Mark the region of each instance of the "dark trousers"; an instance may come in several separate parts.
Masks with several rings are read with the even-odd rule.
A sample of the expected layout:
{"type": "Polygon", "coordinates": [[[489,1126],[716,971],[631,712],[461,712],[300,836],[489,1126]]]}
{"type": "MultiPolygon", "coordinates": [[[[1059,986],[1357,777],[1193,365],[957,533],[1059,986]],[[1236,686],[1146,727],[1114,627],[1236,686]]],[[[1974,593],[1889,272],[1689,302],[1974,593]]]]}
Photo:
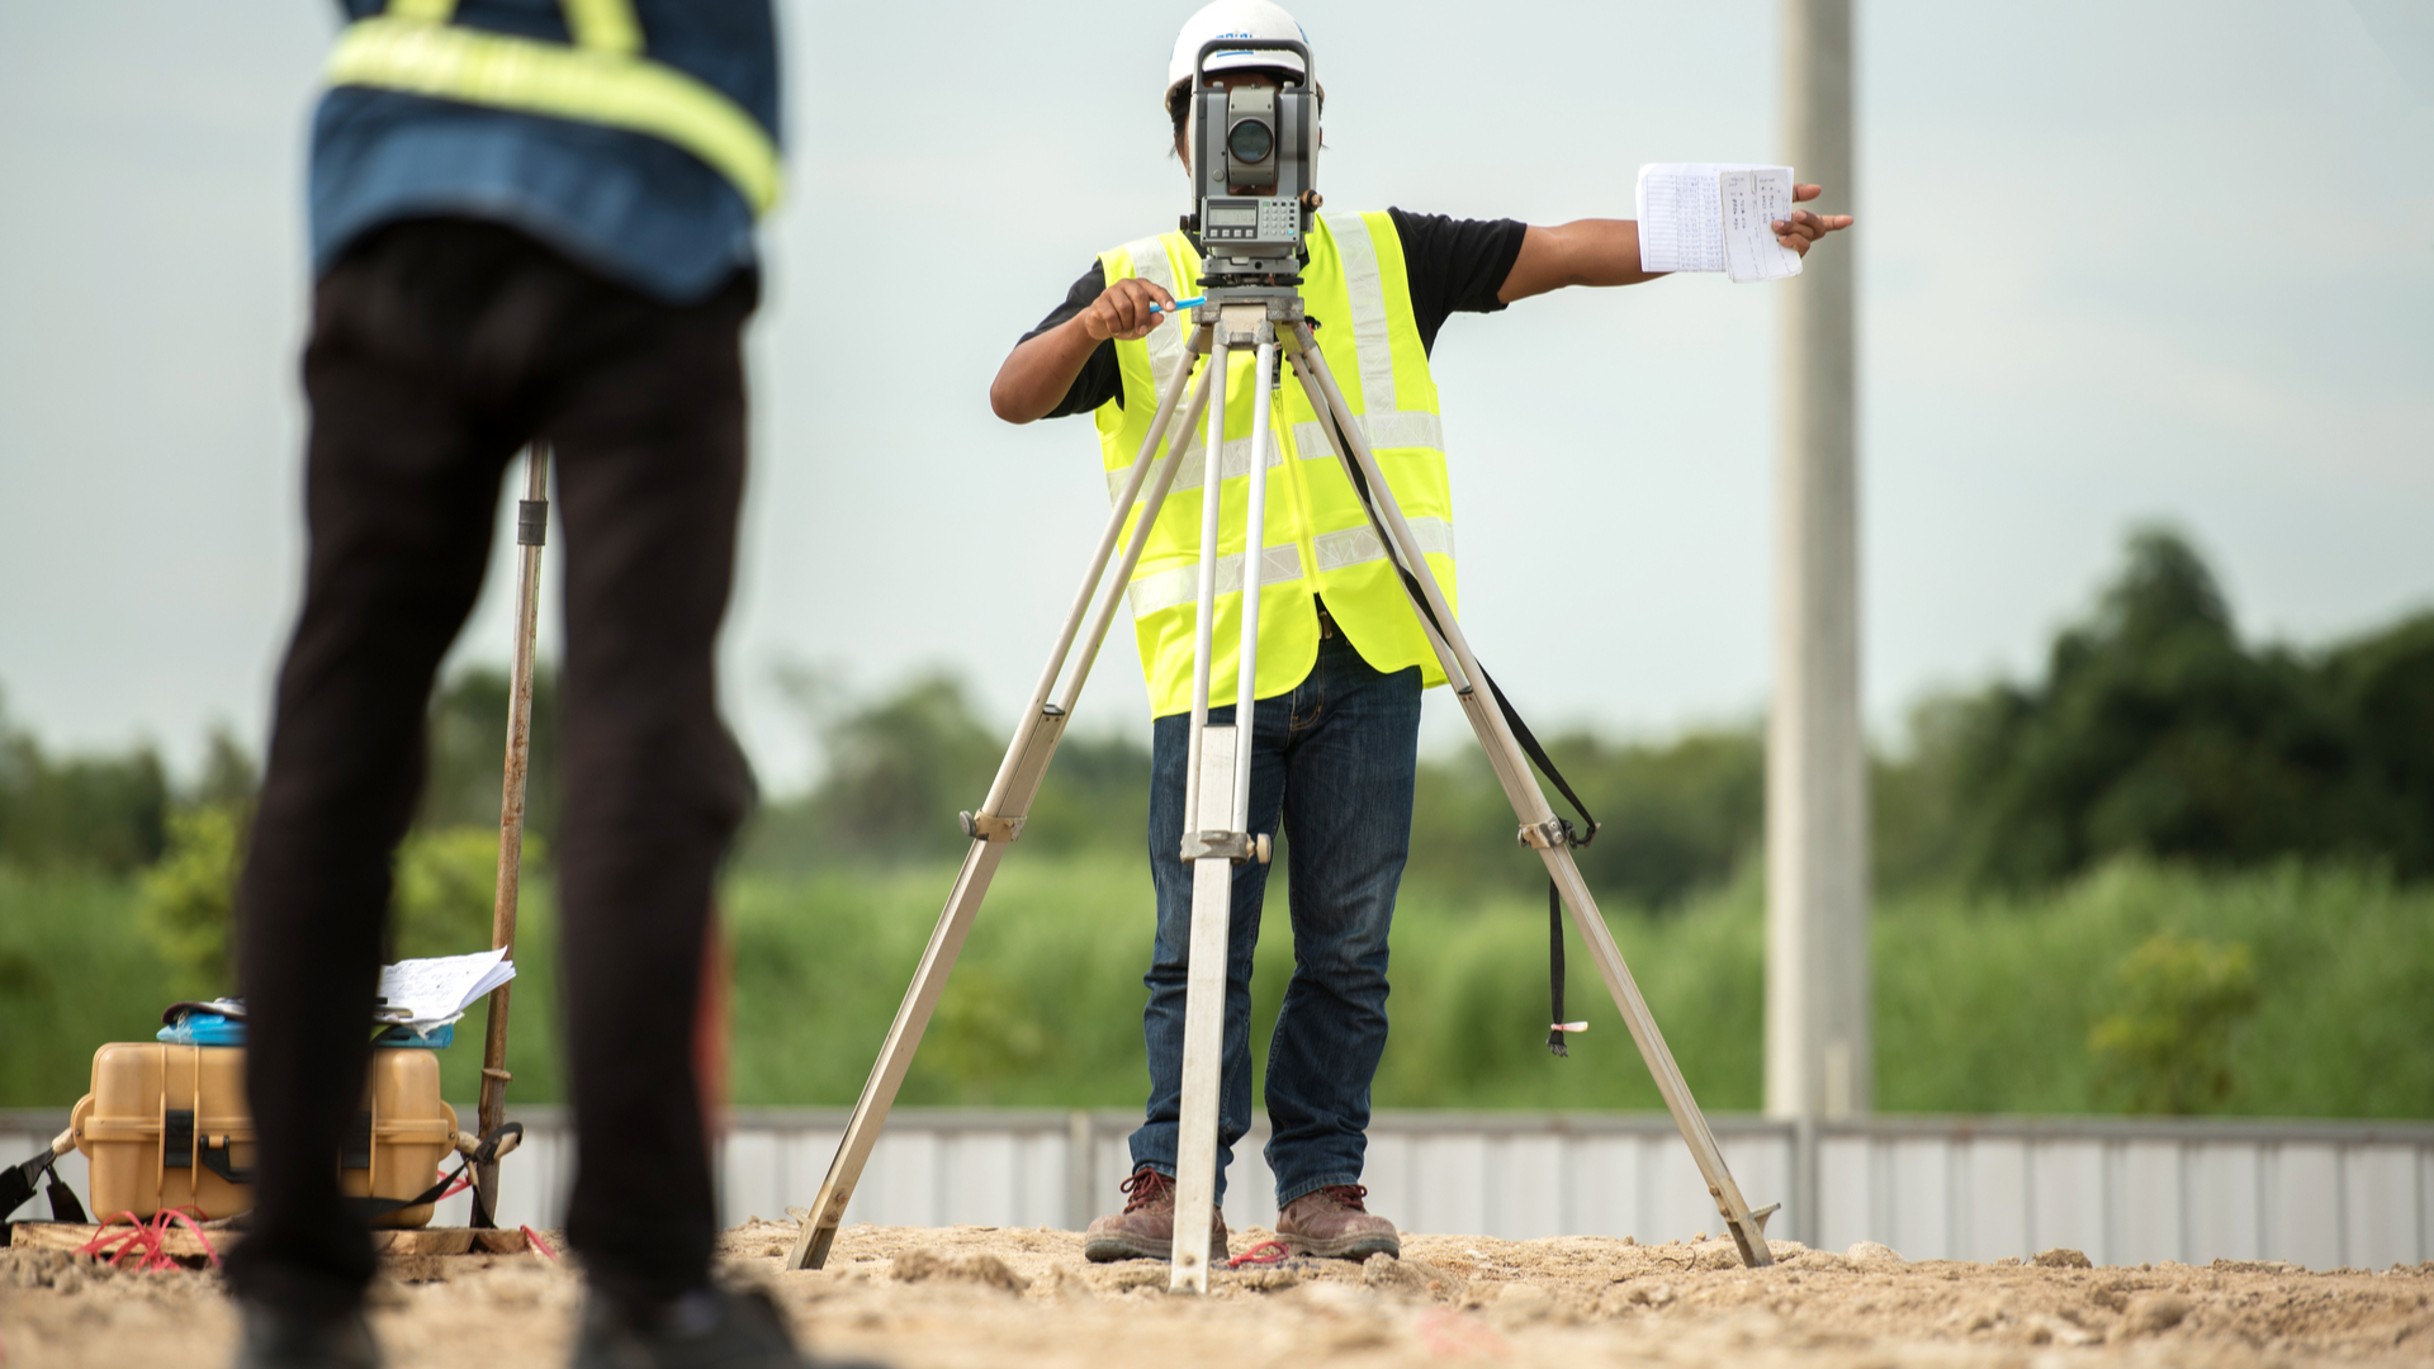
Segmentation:
{"type": "MultiPolygon", "coordinates": [[[[1396,894],[1409,849],[1422,692],[1418,667],[1382,675],[1331,627],[1309,675],[1288,694],[1259,702],[1253,713],[1249,831],[1285,834],[1295,964],[1268,1048],[1265,1093],[1273,1131],[1266,1151],[1280,1208],[1322,1187],[1361,1181],[1372,1086],[1387,1038],[1389,935],[1396,894]]],[[[1151,1086],[1144,1123],[1130,1137],[1133,1161],[1172,1176],[1177,1159],[1194,872],[1181,859],[1190,716],[1178,713],[1155,720],[1149,835],[1157,914],[1144,1023],[1151,1086]]],[[[1233,1148],[1251,1121],[1250,983],[1269,867],[1249,861],[1233,870],[1219,1111],[1218,1194],[1222,1198],[1233,1148]]],[[[1236,710],[1229,704],[1209,711],[1212,725],[1232,725],[1236,710]]]]}
{"type": "Polygon", "coordinates": [[[705,1281],[715,1229],[710,1163],[690,1044],[713,874],[750,799],[750,774],[716,711],[712,648],[728,597],[744,469],[745,403],[740,338],[758,291],[747,272],[703,304],[672,308],[622,288],[501,227],[441,219],[396,225],[363,242],[319,283],[303,373],[312,415],[305,486],[310,551],[301,613],[282,668],[266,771],[239,897],[241,978],[251,1011],[248,1094],[258,1138],[258,1209],[230,1268],[240,1293],[263,1301],[334,1306],[357,1300],[374,1267],[364,1223],[340,1201],[334,1156],[364,1089],[369,1018],[391,892],[391,860],[422,785],[422,737],[435,673],[482,585],[504,474],[517,450],[536,436],[554,443],[564,594],[562,827],[557,843],[565,1030],[580,1158],[567,1222],[590,1275],[615,1295],[656,1301],[705,1281]]]}

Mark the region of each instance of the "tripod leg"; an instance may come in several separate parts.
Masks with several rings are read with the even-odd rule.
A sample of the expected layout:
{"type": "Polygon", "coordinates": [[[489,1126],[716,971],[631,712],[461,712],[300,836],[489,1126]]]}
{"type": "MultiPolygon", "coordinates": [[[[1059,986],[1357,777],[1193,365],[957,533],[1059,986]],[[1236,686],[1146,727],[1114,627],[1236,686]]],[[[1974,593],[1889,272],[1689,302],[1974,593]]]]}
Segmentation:
{"type": "MultiPolygon", "coordinates": [[[[1194,675],[1187,761],[1184,828],[1187,836],[1203,827],[1199,805],[1204,734],[1207,730],[1213,653],[1213,627],[1222,500],[1224,432],[1228,397],[1230,346],[1226,330],[1221,325],[1213,330],[1208,372],[1215,402],[1208,409],[1204,456],[1203,507],[1199,541],[1200,555],[1196,596],[1194,675]]],[[[1255,464],[1263,454],[1253,451],[1251,458],[1255,464]]]]}
{"type": "MultiPolygon", "coordinates": [[[[1183,858],[1193,865],[1193,892],[1179,1109],[1175,1206],[1170,1291],[1207,1292],[1223,1070],[1223,1029],[1228,980],[1233,865],[1256,850],[1248,830],[1256,676],[1259,590],[1264,568],[1264,504],[1276,339],[1263,308],[1254,306],[1256,350],[1252,430],[1247,480],[1236,707],[1231,727],[1207,727],[1215,604],[1220,482],[1215,454],[1222,444],[1223,403],[1212,409],[1208,484],[1205,491],[1194,704],[1197,762],[1189,779],[1183,858]],[[1222,831],[1207,831],[1214,814],[1226,815],[1222,831]]],[[[1231,307],[1218,319],[1213,366],[1227,355],[1231,307]]]]}
{"type": "Polygon", "coordinates": [[[1411,574],[1442,631],[1431,638],[1462,706],[1522,825],[1522,840],[1539,852],[1693,1158],[1746,1265],[1757,1268],[1773,1263],[1763,1232],[1763,1221],[1773,1208],[1754,1213],[1745,1202],[1717,1144],[1582,877],[1560,826],[1506,721],[1482,688],[1485,677],[1335,380],[1306,325],[1295,326],[1295,367],[1314,409],[1327,415],[1338,460],[1368,488],[1373,522],[1393,555],[1411,574]]]}
{"type": "Polygon", "coordinates": [[[1114,608],[1145,548],[1156,508],[1167,494],[1209,390],[1205,376],[1193,393],[1180,429],[1185,439],[1150,473],[1157,448],[1174,419],[1176,404],[1191,381],[1189,369],[1181,366],[1169,385],[1049,662],[980,812],[964,818],[972,843],[791,1253],[787,1268],[823,1268],[853,1192],[868,1161],[999,862],[1018,834],[1068,720],[1080,677],[1100,647],[1114,608]],[[1103,599],[1082,648],[1075,681],[1062,706],[1046,702],[1070,655],[1078,625],[1094,599],[1103,599]],[[1127,542],[1111,584],[1106,579],[1107,560],[1145,478],[1151,486],[1144,511],[1127,542]]]}
{"type": "MultiPolygon", "coordinates": [[[[1206,1293],[1211,1259],[1226,1254],[1211,1249],[1223,1060],[1223,1027],[1228,974],[1233,863],[1222,855],[1205,855],[1194,862],[1177,1148],[1177,1177],[1169,1291],[1206,1293]]],[[[1222,811],[1231,790],[1233,768],[1250,766],[1246,734],[1231,726],[1206,729],[1200,796],[1203,811],[1222,811]]]]}

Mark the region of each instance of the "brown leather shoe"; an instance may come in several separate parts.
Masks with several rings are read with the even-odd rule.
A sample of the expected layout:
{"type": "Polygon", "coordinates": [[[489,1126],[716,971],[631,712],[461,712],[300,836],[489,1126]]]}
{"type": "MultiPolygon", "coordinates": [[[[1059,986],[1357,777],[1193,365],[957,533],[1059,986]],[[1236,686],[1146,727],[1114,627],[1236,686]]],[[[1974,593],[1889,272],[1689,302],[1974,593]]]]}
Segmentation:
{"type": "MultiPolygon", "coordinates": [[[[1093,1263],[1142,1258],[1171,1259],[1175,1209],[1175,1180],[1144,1165],[1119,1187],[1128,1196],[1124,1211],[1093,1220],[1086,1233],[1084,1256],[1093,1263]]],[[[1221,1212],[1212,1212],[1211,1253],[1213,1261],[1226,1259],[1228,1232],[1221,1212]]]]}
{"type": "Polygon", "coordinates": [[[1393,1222],[1365,1211],[1366,1188],[1358,1185],[1336,1185],[1317,1190],[1292,1201],[1280,1214],[1276,1228],[1276,1238],[1295,1254],[1362,1260],[1378,1252],[1400,1259],[1399,1236],[1393,1222]]]}

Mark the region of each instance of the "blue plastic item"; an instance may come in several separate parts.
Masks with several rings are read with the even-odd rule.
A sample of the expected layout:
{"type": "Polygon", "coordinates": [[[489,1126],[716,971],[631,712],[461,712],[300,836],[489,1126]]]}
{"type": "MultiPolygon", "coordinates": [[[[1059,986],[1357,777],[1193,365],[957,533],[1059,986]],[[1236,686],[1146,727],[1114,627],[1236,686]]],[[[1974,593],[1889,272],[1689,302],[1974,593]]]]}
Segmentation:
{"type": "Polygon", "coordinates": [[[431,1029],[425,1034],[418,1034],[403,1026],[392,1026],[374,1038],[373,1045],[383,1048],[403,1048],[442,1049],[452,1044],[455,1023],[445,1023],[431,1029]]]}
{"type": "Polygon", "coordinates": [[[244,1020],[208,1012],[195,1012],[184,1015],[176,1022],[159,1029],[155,1038],[163,1043],[199,1046],[243,1046],[246,1042],[246,1024],[244,1020]]]}
{"type": "MultiPolygon", "coordinates": [[[[201,1046],[244,1046],[248,1040],[245,1020],[208,1012],[193,1012],[158,1030],[155,1040],[170,1044],[201,1046]]],[[[390,1026],[373,1039],[375,1047],[388,1048],[442,1049],[452,1044],[455,1024],[449,1022],[420,1035],[402,1026],[390,1026]]]]}

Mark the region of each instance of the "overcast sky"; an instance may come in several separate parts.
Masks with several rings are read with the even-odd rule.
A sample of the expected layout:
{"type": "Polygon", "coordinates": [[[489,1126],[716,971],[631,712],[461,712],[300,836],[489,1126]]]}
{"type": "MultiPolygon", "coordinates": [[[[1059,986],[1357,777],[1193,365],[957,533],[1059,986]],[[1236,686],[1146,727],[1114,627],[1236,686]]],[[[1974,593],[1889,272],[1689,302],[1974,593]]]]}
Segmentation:
{"type": "MultiPolygon", "coordinates": [[[[2126,528],[2156,518],[2184,527],[2214,562],[2250,634],[2318,644],[2434,602],[2434,10],[2413,0],[2086,0],[2019,5],[1861,0],[1857,185],[1829,187],[1860,271],[1866,700],[1882,737],[1925,690],[2036,669],[2050,634],[2112,569],[2126,528]]],[[[1103,246],[1172,225],[1184,191],[1158,106],[1167,49],[1189,2],[785,4],[792,195],[768,228],[769,302],[752,340],[756,451],[741,582],[725,643],[729,705],[770,789],[799,788],[812,757],[773,680],[785,662],[833,665],[866,690],[940,663],[968,675],[1004,723],[1030,686],[1106,508],[1095,439],[1086,419],[1007,428],[985,404],[996,363],[1103,246]]],[[[333,5],[85,0],[0,4],[0,685],[10,717],[58,747],[114,747],[149,738],[186,766],[216,720],[258,745],[298,578],[303,137],[333,5]]],[[[1532,717],[1646,733],[1758,715],[1767,696],[1776,325],[1788,290],[1701,277],[1548,298],[1448,324],[1436,353],[1459,504],[1465,619],[1477,647],[1532,717]]],[[[1301,0],[1330,102],[1321,180],[1332,204],[1551,221],[1628,213],[1641,162],[1779,158],[1777,8],[1766,0],[1687,4],[1301,0]]],[[[1147,711],[1129,634],[1119,633],[1094,674],[1084,724],[1138,730],[1147,711]]],[[[507,540],[458,658],[506,659],[512,577],[507,540]]],[[[1455,710],[1436,700],[1431,735],[1447,744],[1455,710]]]]}

